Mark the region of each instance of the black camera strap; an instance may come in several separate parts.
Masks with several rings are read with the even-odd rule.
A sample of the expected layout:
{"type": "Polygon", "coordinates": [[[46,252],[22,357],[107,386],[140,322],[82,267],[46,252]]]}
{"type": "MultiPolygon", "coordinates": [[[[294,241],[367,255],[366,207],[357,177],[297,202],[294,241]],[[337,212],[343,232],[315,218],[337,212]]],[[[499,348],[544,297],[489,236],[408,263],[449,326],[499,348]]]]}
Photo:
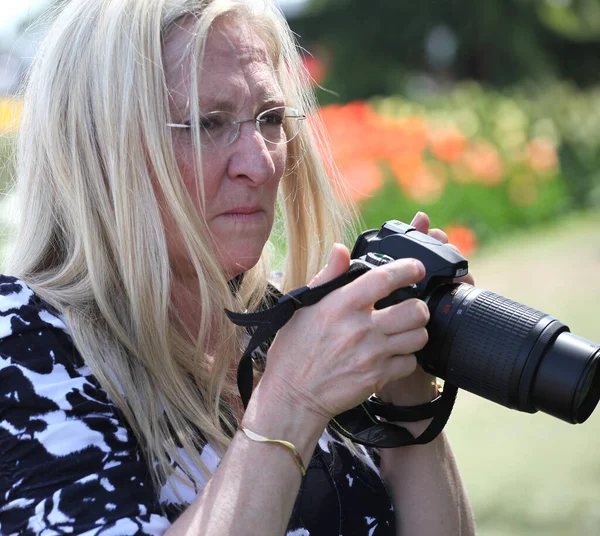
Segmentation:
{"type": "Polygon", "coordinates": [[[431,402],[416,406],[404,407],[387,404],[373,397],[367,400],[360,405],[337,416],[330,422],[329,426],[343,435],[358,443],[368,446],[382,448],[390,448],[428,443],[437,437],[446,425],[452,411],[456,397],[458,388],[446,382],[440,395],[431,402]],[[432,418],[427,428],[417,437],[401,425],[387,421],[406,422],[414,422],[423,420],[432,418]],[[386,421],[380,421],[377,417],[383,417],[386,421]]]}
{"type": "MultiPolygon", "coordinates": [[[[346,437],[364,445],[384,448],[426,443],[434,439],[444,427],[451,413],[456,395],[457,388],[446,383],[442,395],[429,403],[411,407],[400,407],[385,403],[373,396],[360,405],[337,416],[330,422],[330,426],[346,437]],[[391,422],[380,421],[377,417],[382,417],[387,421],[410,422],[433,418],[429,426],[417,439],[406,429],[391,422]]],[[[248,404],[253,390],[253,368],[251,355],[262,343],[275,336],[278,330],[286,324],[298,309],[315,304],[332,291],[349,283],[370,269],[362,264],[352,264],[349,270],[340,276],[324,284],[312,288],[305,286],[297,289],[281,297],[276,305],[271,308],[251,313],[238,313],[224,310],[229,319],[237,325],[255,329],[238,366],[237,378],[238,388],[245,408],[248,404]]]]}

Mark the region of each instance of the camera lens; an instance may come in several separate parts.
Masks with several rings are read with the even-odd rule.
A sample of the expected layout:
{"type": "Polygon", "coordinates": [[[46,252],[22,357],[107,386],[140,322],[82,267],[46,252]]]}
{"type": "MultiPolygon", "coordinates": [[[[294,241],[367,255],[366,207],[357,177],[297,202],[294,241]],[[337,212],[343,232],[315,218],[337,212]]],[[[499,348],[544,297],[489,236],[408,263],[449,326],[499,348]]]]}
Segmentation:
{"type": "Polygon", "coordinates": [[[510,408],[532,413],[539,410],[571,423],[585,422],[600,400],[600,346],[570,333],[565,325],[549,315],[485,290],[464,283],[438,286],[427,301],[431,316],[428,326],[429,342],[417,356],[422,366],[429,372],[463,389],[510,408]]]}
{"type": "Polygon", "coordinates": [[[559,335],[554,343],[549,347],[540,364],[533,387],[533,404],[540,410],[573,423],[581,423],[587,419],[595,407],[600,396],[600,376],[598,376],[598,364],[600,353],[598,346],[566,331],[559,335]]]}
{"type": "Polygon", "coordinates": [[[600,398],[600,370],[599,366],[600,360],[600,351],[598,351],[590,362],[589,372],[584,378],[583,384],[580,395],[576,398],[576,422],[581,423],[585,421],[593,412],[600,398]]]}
{"type": "MultiPolygon", "coordinates": [[[[580,419],[585,413],[584,408],[589,405],[590,400],[592,400],[596,391],[600,387],[600,382],[597,376],[598,372],[599,355],[597,354],[590,360],[589,369],[585,371],[582,380],[582,385],[576,397],[575,403],[575,407],[580,419]]],[[[585,420],[589,414],[584,417],[585,420]]],[[[581,419],[577,421],[582,423],[581,419]]]]}

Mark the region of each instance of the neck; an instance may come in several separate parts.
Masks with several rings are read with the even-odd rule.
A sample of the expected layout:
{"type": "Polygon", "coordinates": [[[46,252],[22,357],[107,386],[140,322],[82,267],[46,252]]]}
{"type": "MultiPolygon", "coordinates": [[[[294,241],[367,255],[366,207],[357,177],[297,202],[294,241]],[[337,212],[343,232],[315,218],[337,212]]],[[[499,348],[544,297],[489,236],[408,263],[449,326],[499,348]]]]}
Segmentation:
{"type": "Polygon", "coordinates": [[[184,279],[177,277],[172,281],[171,293],[172,301],[176,315],[176,321],[181,332],[190,342],[195,342],[197,337],[201,319],[201,302],[198,290],[197,279],[190,277],[184,279]]]}

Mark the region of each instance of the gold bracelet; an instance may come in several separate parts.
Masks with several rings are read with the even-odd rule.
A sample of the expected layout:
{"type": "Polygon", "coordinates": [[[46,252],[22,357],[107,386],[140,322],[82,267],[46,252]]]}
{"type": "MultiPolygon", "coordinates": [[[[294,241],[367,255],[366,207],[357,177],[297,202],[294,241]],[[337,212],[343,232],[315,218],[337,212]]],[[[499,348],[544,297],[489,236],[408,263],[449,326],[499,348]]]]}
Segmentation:
{"type": "Polygon", "coordinates": [[[240,428],[248,438],[254,441],[258,442],[269,443],[273,443],[281,445],[285,447],[291,451],[294,457],[294,459],[300,470],[303,477],[306,473],[306,469],[301,457],[295,446],[291,443],[287,441],[283,440],[273,439],[260,435],[248,429],[241,425],[240,428]]]}

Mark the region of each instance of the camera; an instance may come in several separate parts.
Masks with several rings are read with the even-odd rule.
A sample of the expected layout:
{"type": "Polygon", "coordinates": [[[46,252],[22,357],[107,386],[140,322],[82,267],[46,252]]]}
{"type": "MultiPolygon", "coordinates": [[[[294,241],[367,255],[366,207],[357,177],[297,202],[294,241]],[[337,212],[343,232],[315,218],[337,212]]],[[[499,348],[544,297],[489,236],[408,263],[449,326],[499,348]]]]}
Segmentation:
{"type": "Polygon", "coordinates": [[[390,219],[380,229],[365,231],[358,237],[352,252],[352,263],[372,268],[400,258],[416,258],[425,265],[426,276],[416,285],[399,289],[374,305],[378,309],[411,298],[418,298],[426,303],[430,312],[430,320],[427,326],[430,341],[415,356],[425,371],[454,385],[489,400],[515,410],[532,413],[540,411],[571,423],[583,423],[592,413],[600,398],[600,345],[572,334],[567,326],[551,316],[484,289],[454,281],[468,273],[468,261],[450,247],[402,222],[390,219]]]}

